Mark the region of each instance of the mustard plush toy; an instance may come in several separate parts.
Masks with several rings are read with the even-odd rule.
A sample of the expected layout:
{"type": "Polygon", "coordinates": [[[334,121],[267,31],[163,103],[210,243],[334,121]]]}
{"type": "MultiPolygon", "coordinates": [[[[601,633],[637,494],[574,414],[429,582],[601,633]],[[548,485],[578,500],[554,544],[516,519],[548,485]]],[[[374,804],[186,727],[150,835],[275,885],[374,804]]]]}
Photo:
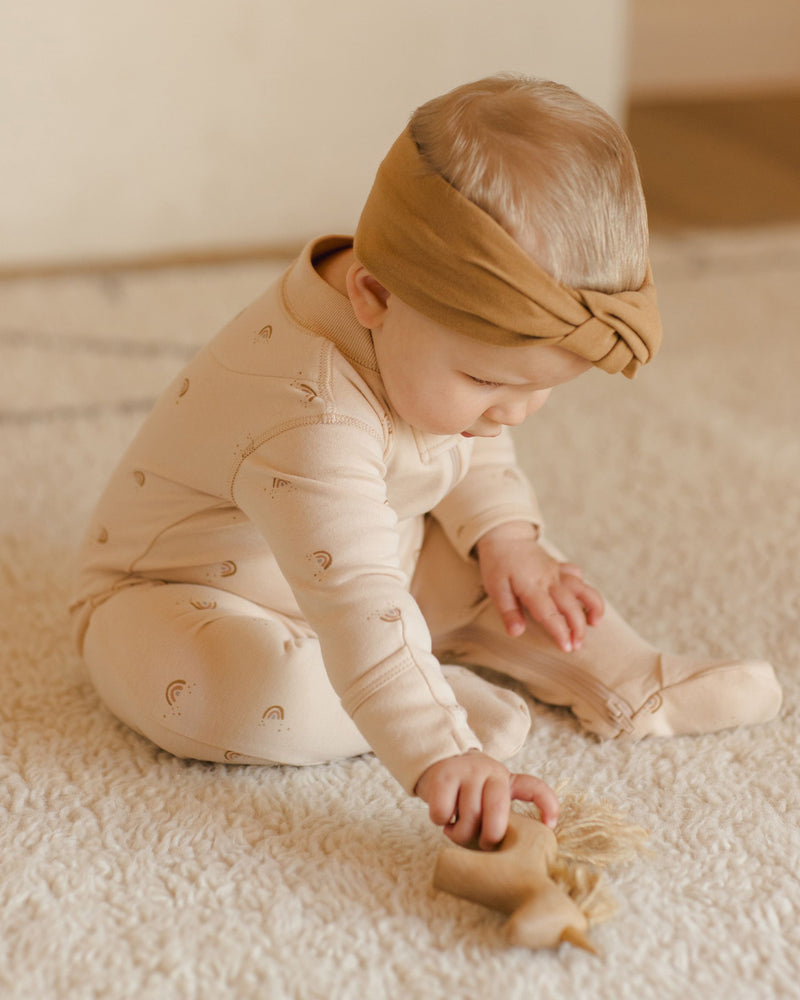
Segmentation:
{"type": "Polygon", "coordinates": [[[493,852],[449,844],[439,852],[434,872],[434,887],[509,915],[504,931],[510,944],[535,949],[556,947],[566,942],[597,954],[597,950],[586,934],[590,925],[610,918],[616,907],[604,878],[604,868],[626,860],[640,850],[648,831],[630,824],[605,802],[589,806],[581,796],[569,796],[562,800],[560,820],[554,832],[531,814],[512,812],[506,837],[493,852]]]}

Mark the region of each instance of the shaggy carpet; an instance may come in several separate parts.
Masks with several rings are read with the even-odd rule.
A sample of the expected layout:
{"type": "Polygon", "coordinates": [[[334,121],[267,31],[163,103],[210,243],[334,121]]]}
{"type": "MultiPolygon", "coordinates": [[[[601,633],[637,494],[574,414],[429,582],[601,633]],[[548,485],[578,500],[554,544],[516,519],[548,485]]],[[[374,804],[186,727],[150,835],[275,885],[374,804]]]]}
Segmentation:
{"type": "Polygon", "coordinates": [[[610,872],[619,912],[591,932],[601,958],[569,947],[538,953],[504,946],[501,916],[433,890],[430,877],[441,840],[420,802],[407,798],[373,757],[306,769],[221,766],[175,760],[125,729],[99,703],[71,643],[66,609],[73,551],[109,471],[156,396],[186,358],[279,269],[272,263],[14,280],[0,283],[2,498],[0,668],[0,996],[13,1000],[268,1000],[555,998],[665,1000],[692,995],[730,1000],[800,996],[800,789],[798,783],[800,656],[800,443],[799,228],[661,237],[652,248],[667,334],[662,353],[633,383],[595,371],[562,389],[518,437],[521,460],[535,481],[553,537],[649,639],[672,650],[762,656],[772,659],[786,690],[780,719],[765,726],[697,738],[600,744],[582,734],[568,712],[533,704],[534,730],[513,765],[612,804],[651,832],[650,853],[610,872]]]}

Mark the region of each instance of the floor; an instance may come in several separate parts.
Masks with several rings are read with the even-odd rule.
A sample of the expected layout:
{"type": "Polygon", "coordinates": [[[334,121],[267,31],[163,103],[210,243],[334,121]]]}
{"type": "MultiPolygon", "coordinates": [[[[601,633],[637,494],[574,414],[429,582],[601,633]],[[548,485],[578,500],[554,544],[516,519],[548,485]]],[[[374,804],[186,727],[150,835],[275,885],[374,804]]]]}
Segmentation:
{"type": "Polygon", "coordinates": [[[634,103],[629,110],[627,129],[638,155],[653,231],[692,226],[756,225],[800,220],[800,92],[738,99],[664,101],[656,103],[634,103]]]}

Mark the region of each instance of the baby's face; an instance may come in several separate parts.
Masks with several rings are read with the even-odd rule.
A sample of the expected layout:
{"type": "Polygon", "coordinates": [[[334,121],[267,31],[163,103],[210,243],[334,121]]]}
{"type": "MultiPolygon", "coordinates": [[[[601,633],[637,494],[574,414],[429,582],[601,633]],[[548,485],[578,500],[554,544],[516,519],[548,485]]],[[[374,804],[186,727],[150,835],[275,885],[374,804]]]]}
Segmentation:
{"type": "Polygon", "coordinates": [[[378,364],[390,403],[397,413],[409,424],[431,434],[493,437],[499,434],[503,426],[515,426],[544,405],[553,387],[570,381],[591,367],[590,362],[560,347],[534,342],[517,346],[498,346],[476,340],[435,323],[395,297],[390,295],[381,324],[372,330],[378,364]]]}

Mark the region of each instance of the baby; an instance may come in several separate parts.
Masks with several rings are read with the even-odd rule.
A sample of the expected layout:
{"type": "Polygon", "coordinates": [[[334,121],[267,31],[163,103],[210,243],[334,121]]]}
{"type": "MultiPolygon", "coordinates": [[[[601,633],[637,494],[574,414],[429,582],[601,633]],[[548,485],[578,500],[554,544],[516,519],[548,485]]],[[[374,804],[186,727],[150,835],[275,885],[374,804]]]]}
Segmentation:
{"type": "Polygon", "coordinates": [[[512,774],[502,763],[523,746],[531,721],[525,700],[468,669],[480,665],[514,679],[537,700],[571,708],[584,729],[602,738],[698,733],[771,719],[780,708],[781,690],[770,664],[662,655],[633,631],[574,567],[543,539],[535,498],[515,459],[509,431],[543,406],[552,390],[595,366],[630,377],[657,352],[661,330],[648,258],[646,213],[633,153],[623,132],[607,114],[563,85],[523,78],[494,77],[459,88],[419,108],[382,163],[353,239],[333,235],[312,241],[280,280],[224,328],[170,384],[116,469],[83,542],[74,614],[79,645],[101,698],[124,723],[174,755],[208,761],[305,765],[374,752],[405,789],[427,802],[431,818],[456,842],[492,847],[504,837],[512,799],[533,801],[551,826],[559,808],[554,792],[532,775],[512,774]]]}

